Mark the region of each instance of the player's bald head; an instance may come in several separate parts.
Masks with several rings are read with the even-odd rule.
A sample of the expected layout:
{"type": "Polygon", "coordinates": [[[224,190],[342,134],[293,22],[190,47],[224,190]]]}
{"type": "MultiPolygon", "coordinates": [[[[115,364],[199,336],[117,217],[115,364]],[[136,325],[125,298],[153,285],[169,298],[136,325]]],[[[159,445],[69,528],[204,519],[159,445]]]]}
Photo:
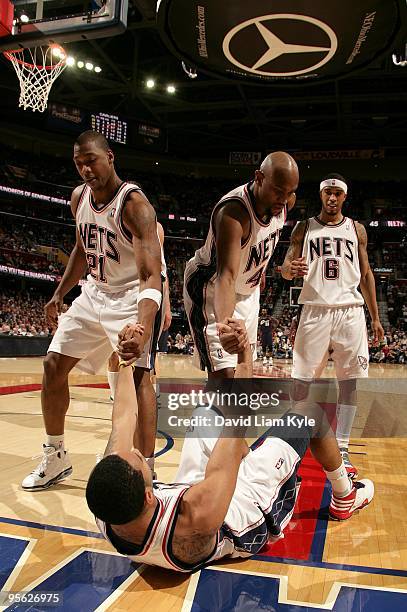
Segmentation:
{"type": "Polygon", "coordinates": [[[294,159],[286,152],[278,151],[269,154],[263,161],[259,170],[255,170],[254,193],[258,209],[265,214],[278,215],[289,202],[291,202],[291,207],[295,201],[295,192],[298,187],[299,177],[299,173],[297,165],[294,159]]]}
{"type": "Polygon", "coordinates": [[[91,130],[87,130],[80,134],[75,142],[75,146],[80,147],[87,145],[94,144],[98,148],[104,151],[111,150],[108,142],[104,135],[98,132],[91,130]]]}
{"type": "Polygon", "coordinates": [[[299,173],[297,164],[292,156],[285,152],[281,151],[277,151],[269,154],[263,161],[260,167],[260,169],[266,177],[292,180],[296,178],[298,179],[299,173]]]}

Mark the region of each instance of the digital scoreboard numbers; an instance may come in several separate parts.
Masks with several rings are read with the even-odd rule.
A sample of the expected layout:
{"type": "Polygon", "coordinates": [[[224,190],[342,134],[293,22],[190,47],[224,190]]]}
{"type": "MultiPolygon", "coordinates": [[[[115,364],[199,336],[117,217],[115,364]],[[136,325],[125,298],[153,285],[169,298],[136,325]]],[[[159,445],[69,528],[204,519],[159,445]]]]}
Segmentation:
{"type": "Polygon", "coordinates": [[[108,140],[123,144],[127,144],[127,136],[128,126],[127,122],[121,119],[117,116],[106,113],[91,114],[91,129],[103,134],[108,140]]]}

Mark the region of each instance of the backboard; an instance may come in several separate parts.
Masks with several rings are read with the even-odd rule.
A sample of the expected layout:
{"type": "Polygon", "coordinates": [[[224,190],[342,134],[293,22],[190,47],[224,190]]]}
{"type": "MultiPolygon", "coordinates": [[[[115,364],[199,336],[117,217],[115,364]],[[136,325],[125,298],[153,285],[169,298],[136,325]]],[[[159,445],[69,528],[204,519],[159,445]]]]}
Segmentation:
{"type": "MultiPolygon", "coordinates": [[[[0,39],[0,50],[6,50],[48,44],[52,42],[63,43],[93,38],[105,38],[119,34],[125,30],[127,24],[128,0],[15,0],[11,0],[14,7],[14,24],[10,34],[4,26],[0,31],[2,35],[0,39]]],[[[2,6],[10,4],[10,0],[0,0],[2,6]]]]}

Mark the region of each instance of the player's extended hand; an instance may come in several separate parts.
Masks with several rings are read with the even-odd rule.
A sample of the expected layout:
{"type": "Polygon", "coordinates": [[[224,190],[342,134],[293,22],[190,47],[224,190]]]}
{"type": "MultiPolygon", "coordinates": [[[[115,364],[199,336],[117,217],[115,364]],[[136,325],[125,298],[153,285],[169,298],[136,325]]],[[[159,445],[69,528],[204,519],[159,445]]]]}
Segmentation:
{"type": "Polygon", "coordinates": [[[56,329],[58,325],[58,315],[62,313],[63,303],[63,298],[56,292],[52,297],[50,301],[44,306],[44,310],[47,323],[52,326],[53,329],[56,329]]]}
{"type": "Polygon", "coordinates": [[[375,342],[381,342],[384,338],[384,330],[380,322],[380,320],[376,319],[377,320],[372,320],[371,326],[373,333],[375,342]]]}
{"type": "Polygon", "coordinates": [[[305,261],[305,257],[301,257],[291,261],[290,264],[289,271],[292,278],[299,277],[304,277],[308,272],[308,266],[305,261]]]}
{"type": "Polygon", "coordinates": [[[135,323],[133,324],[128,324],[119,332],[118,339],[117,353],[122,360],[126,361],[128,366],[141,356],[146,339],[144,335],[145,329],[140,323],[135,323]]]}
{"type": "Polygon", "coordinates": [[[246,328],[243,320],[228,318],[217,324],[217,328],[220,342],[224,350],[232,354],[240,353],[247,349],[249,343],[246,328]]]}

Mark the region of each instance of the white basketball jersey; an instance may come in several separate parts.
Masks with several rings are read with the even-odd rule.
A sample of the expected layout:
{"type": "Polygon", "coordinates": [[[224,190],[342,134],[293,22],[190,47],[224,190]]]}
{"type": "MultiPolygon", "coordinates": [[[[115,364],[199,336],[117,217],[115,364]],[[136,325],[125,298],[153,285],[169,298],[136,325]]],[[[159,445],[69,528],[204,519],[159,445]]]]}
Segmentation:
{"type": "Polygon", "coordinates": [[[183,483],[179,484],[154,483],[154,494],[158,502],[155,513],[149,525],[143,542],[140,546],[121,540],[117,536],[106,523],[96,518],[97,525],[104,537],[120,552],[136,563],[144,563],[183,572],[190,572],[224,557],[234,558],[251,556],[260,550],[269,537],[269,532],[266,519],[256,499],[248,493],[247,483],[238,478],[233,500],[221,528],[217,532],[212,552],[205,559],[194,565],[185,564],[176,559],[172,551],[172,539],[179,512],[179,505],[183,496],[191,485],[183,483]]]}
{"type": "Polygon", "coordinates": [[[102,534],[120,552],[136,563],[144,563],[183,572],[189,572],[197,567],[227,555],[233,555],[234,549],[233,541],[223,536],[222,529],[218,532],[214,549],[207,559],[194,566],[185,564],[175,559],[172,550],[172,538],[179,511],[179,505],[183,495],[191,486],[187,484],[176,484],[154,483],[154,494],[158,502],[155,513],[148,527],[143,544],[139,546],[125,543],[125,547],[118,545],[117,535],[113,534],[109,525],[96,518],[96,522],[102,534]]]}
{"type": "Polygon", "coordinates": [[[238,200],[244,205],[250,216],[250,235],[241,247],[239,272],[235,282],[235,289],[237,294],[248,295],[254,293],[260,283],[261,277],[266,268],[278,242],[280,234],[285,222],[287,211],[285,206],[278,216],[273,216],[267,224],[262,222],[257,216],[254,208],[255,202],[249,183],[238,187],[223,196],[212,212],[208,234],[204,245],[198,250],[188,264],[188,274],[193,273],[194,269],[201,270],[207,282],[216,279],[216,239],[214,234],[213,221],[215,212],[228,201],[238,200]]]}
{"type": "MultiPolygon", "coordinates": [[[[119,292],[139,286],[139,274],[136,266],[131,233],[124,225],[122,217],[123,209],[126,199],[131,192],[142,192],[138,184],[123,182],[109,202],[100,206],[95,204],[90,186],[85,185],[80,197],[76,213],[76,223],[86,254],[89,272],[87,280],[107,292],[119,292]]],[[[166,275],[166,268],[162,249],[161,248],[162,266],[162,275],[166,275]]]]}
{"type": "Polygon", "coordinates": [[[309,270],[303,282],[303,287],[298,302],[302,304],[309,304],[329,307],[334,306],[360,305],[364,303],[363,296],[358,290],[360,282],[360,269],[358,253],[358,237],[354,221],[346,216],[337,225],[325,224],[316,217],[307,220],[303,245],[302,255],[306,260],[309,270]]]}

